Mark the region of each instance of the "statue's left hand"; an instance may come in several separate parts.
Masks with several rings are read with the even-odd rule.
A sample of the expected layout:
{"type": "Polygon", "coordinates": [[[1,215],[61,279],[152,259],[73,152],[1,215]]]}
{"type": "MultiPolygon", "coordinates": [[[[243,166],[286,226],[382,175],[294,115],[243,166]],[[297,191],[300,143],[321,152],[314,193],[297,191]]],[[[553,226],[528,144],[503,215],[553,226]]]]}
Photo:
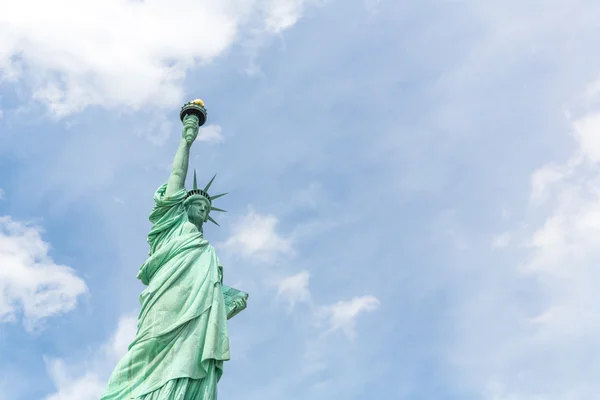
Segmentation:
{"type": "Polygon", "coordinates": [[[238,310],[242,310],[246,308],[247,304],[247,303],[246,299],[241,298],[239,299],[234,300],[234,304],[235,306],[238,310]]]}

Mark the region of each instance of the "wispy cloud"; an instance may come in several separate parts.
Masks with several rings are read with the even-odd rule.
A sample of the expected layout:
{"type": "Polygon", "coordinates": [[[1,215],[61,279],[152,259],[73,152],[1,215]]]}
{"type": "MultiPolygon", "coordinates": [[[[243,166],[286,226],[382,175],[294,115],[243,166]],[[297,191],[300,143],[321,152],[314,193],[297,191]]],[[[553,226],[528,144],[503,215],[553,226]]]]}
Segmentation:
{"type": "Polygon", "coordinates": [[[232,233],[228,239],[220,246],[227,251],[249,260],[254,260],[258,262],[273,263],[281,256],[288,256],[294,253],[292,242],[277,232],[278,218],[273,215],[262,215],[249,208],[247,214],[238,218],[233,222],[231,227],[232,233]]]}
{"type": "Polygon", "coordinates": [[[356,336],[355,328],[357,319],[362,313],[376,310],[380,306],[380,302],[375,296],[362,296],[355,297],[350,300],[339,301],[330,305],[321,307],[319,311],[319,316],[326,319],[328,325],[327,334],[340,330],[350,339],[354,339],[356,336]]]}
{"type": "Polygon", "coordinates": [[[56,264],[48,254],[49,246],[41,237],[41,233],[39,228],[22,223],[5,216],[0,218],[0,322],[15,321],[22,312],[24,326],[30,331],[35,330],[46,318],[65,313],[74,309],[78,302],[79,297],[87,293],[87,287],[84,281],[76,275],[75,271],[70,267],[56,264]]]}
{"type": "Polygon", "coordinates": [[[224,139],[221,126],[217,125],[207,125],[209,126],[202,127],[199,132],[198,139],[199,141],[210,142],[222,142],[224,139]]]}
{"type": "Polygon", "coordinates": [[[313,299],[309,286],[311,274],[307,271],[303,270],[295,274],[280,279],[277,286],[277,297],[284,300],[288,303],[290,312],[293,310],[295,305],[299,303],[305,303],[310,305],[309,314],[315,326],[321,326],[324,321],[326,327],[323,333],[323,337],[328,335],[338,330],[343,332],[348,338],[352,340],[356,338],[356,322],[359,316],[364,313],[376,310],[380,305],[379,299],[372,295],[360,296],[356,296],[349,300],[340,300],[332,304],[326,305],[319,305],[313,299]]]}
{"type": "Polygon", "coordinates": [[[75,378],[71,376],[67,370],[68,368],[62,360],[53,360],[48,362],[48,371],[50,376],[59,391],[47,397],[46,400],[90,400],[97,399],[102,395],[106,385],[105,381],[93,372],[88,372],[75,378]]]}
{"type": "MultiPolygon", "coordinates": [[[[537,271],[541,269],[547,271],[552,270],[570,275],[576,271],[575,266],[594,254],[600,243],[597,239],[600,228],[600,178],[596,168],[600,165],[600,141],[597,136],[600,131],[600,112],[591,112],[572,122],[572,131],[577,147],[571,158],[564,163],[545,166],[537,170],[533,176],[552,176],[553,179],[544,181],[544,190],[551,194],[545,201],[536,203],[537,207],[548,206],[553,207],[542,225],[534,231],[528,243],[533,252],[533,256],[527,264],[527,269],[537,271]]],[[[533,192],[538,190],[538,181],[531,179],[534,183],[533,192]]]]}
{"type": "Polygon", "coordinates": [[[311,296],[309,288],[310,273],[307,271],[302,271],[294,275],[283,278],[278,282],[277,289],[277,296],[287,301],[291,311],[297,303],[307,303],[311,301],[311,296]]]}
{"type": "Polygon", "coordinates": [[[528,398],[561,399],[593,397],[600,387],[593,378],[600,370],[600,364],[595,359],[597,338],[600,333],[600,319],[595,311],[600,305],[596,293],[596,283],[600,278],[600,271],[597,267],[600,254],[600,143],[597,139],[600,128],[600,111],[591,110],[571,122],[571,134],[575,147],[571,155],[562,162],[554,162],[539,168],[531,175],[531,215],[514,227],[514,240],[509,242],[510,233],[504,233],[496,238],[495,244],[509,255],[515,256],[515,267],[499,276],[496,282],[483,283],[478,298],[478,305],[465,306],[460,316],[469,318],[470,322],[462,321],[460,333],[465,335],[459,342],[461,351],[469,347],[473,350],[465,352],[466,357],[459,356],[461,368],[472,379],[471,385],[480,389],[486,399],[507,398],[528,398]],[[475,355],[485,344],[493,343],[495,348],[486,354],[475,355]],[[473,329],[473,333],[466,333],[466,329],[473,329]],[[478,327],[473,326],[476,319],[478,327]]]}
{"type": "Polygon", "coordinates": [[[301,18],[305,5],[310,2],[306,0],[270,0],[265,3],[266,16],[265,23],[267,31],[274,33],[278,33],[294,25],[301,18]]]}

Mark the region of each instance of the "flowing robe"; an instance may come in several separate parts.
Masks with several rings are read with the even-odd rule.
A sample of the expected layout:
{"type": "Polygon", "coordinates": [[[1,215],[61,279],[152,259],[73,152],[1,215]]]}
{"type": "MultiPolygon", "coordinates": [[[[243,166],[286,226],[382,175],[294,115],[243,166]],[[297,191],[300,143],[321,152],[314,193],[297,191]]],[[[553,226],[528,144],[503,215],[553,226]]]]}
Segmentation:
{"type": "Polygon", "coordinates": [[[156,191],[154,198],[156,204],[149,218],[153,225],[148,237],[150,248],[149,257],[139,270],[138,277],[147,287],[140,296],[141,309],[138,319],[137,333],[127,352],[113,372],[107,389],[100,400],[193,400],[216,400],[216,385],[222,375],[223,361],[230,359],[226,310],[222,290],[222,270],[214,249],[193,224],[189,222],[183,204],[186,193],[183,189],[167,199],[165,184],[156,191]]]}

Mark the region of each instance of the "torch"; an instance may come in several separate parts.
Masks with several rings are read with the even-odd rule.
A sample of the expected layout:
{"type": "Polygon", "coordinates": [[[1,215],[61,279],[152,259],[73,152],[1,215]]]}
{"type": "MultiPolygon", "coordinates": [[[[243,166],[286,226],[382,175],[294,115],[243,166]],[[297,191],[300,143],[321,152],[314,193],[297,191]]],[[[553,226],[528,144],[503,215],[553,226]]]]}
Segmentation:
{"type": "Polygon", "coordinates": [[[193,115],[197,117],[199,122],[199,126],[201,126],[206,122],[207,116],[207,112],[204,106],[204,102],[200,99],[196,99],[187,103],[182,106],[180,113],[180,118],[182,122],[187,115],[193,115]]]}

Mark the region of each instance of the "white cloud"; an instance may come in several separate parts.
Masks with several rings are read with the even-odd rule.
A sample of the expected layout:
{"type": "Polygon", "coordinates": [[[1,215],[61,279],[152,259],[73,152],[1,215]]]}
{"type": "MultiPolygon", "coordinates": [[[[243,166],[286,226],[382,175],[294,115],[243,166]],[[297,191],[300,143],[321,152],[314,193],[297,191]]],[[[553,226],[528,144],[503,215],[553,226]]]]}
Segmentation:
{"type": "Polygon", "coordinates": [[[217,125],[209,125],[204,127],[200,128],[198,136],[198,141],[213,142],[220,142],[224,140],[224,136],[223,135],[221,126],[217,125]]]}
{"type": "Polygon", "coordinates": [[[129,345],[134,338],[137,331],[137,318],[134,314],[122,316],[120,319],[115,333],[109,342],[108,346],[109,352],[113,359],[120,359],[127,351],[129,345]]]}
{"type": "MultiPolygon", "coordinates": [[[[600,141],[595,139],[600,131],[600,113],[591,113],[573,122],[573,135],[578,145],[574,154],[565,164],[542,168],[534,173],[534,176],[552,176],[543,183],[544,190],[553,195],[554,207],[545,220],[532,234],[527,244],[533,251],[531,259],[528,263],[528,269],[537,271],[541,270],[572,274],[576,270],[575,266],[594,254],[600,243],[600,173],[596,170],[600,163],[600,141]]],[[[535,185],[536,180],[532,179],[533,184],[532,193],[540,189],[535,185]]]]}
{"type": "Polygon", "coordinates": [[[56,388],[56,392],[46,397],[45,400],[97,400],[106,388],[109,376],[119,359],[126,353],[128,346],[135,336],[137,325],[137,318],[131,314],[121,317],[116,331],[108,341],[104,344],[92,355],[91,360],[82,363],[74,362],[69,363],[62,359],[52,360],[46,360],[48,372],[53,381],[56,388]]]}
{"type": "MultiPolygon", "coordinates": [[[[326,336],[334,331],[341,330],[349,339],[354,339],[356,335],[355,330],[356,320],[360,314],[377,309],[380,304],[379,300],[373,296],[365,296],[355,297],[350,300],[342,300],[330,305],[314,305],[309,286],[311,274],[307,271],[302,271],[296,274],[280,279],[277,285],[277,296],[287,301],[291,310],[298,303],[309,303],[311,312],[311,317],[319,326],[321,321],[325,321],[327,326],[324,335],[326,336]]],[[[320,342],[321,338],[316,341],[320,342]]]]}
{"type": "Polygon", "coordinates": [[[589,162],[596,164],[600,162],[600,113],[592,113],[574,122],[574,136],[578,143],[581,154],[589,160],[589,162]]]}
{"type": "Polygon", "coordinates": [[[273,262],[281,256],[286,255],[290,255],[294,253],[291,241],[276,232],[278,220],[274,215],[260,215],[250,208],[247,214],[232,224],[232,234],[222,245],[226,250],[239,255],[247,259],[252,259],[263,262],[273,262]]]}
{"type": "Polygon", "coordinates": [[[531,178],[531,185],[532,187],[530,199],[532,204],[537,205],[543,204],[547,200],[550,195],[549,190],[555,183],[562,180],[566,172],[564,166],[547,165],[535,171],[531,178]]]}
{"type": "Polygon", "coordinates": [[[14,321],[22,311],[25,328],[32,331],[46,318],[68,312],[75,308],[79,297],[88,292],[85,282],[74,274],[74,270],[66,266],[56,264],[48,254],[49,247],[47,243],[42,240],[39,229],[13,220],[6,216],[0,218],[0,322],[14,321]]]}
{"type": "Polygon", "coordinates": [[[278,33],[292,26],[299,20],[302,15],[303,9],[306,1],[302,0],[270,0],[264,5],[267,11],[266,24],[267,30],[274,33],[278,33]]]}
{"type": "Polygon", "coordinates": [[[347,301],[340,301],[331,305],[321,307],[319,311],[320,317],[327,320],[329,327],[327,333],[331,333],[335,331],[340,330],[351,339],[354,339],[356,335],[355,330],[356,320],[359,315],[365,312],[372,311],[379,307],[380,302],[375,296],[362,296],[360,297],[355,297],[347,301]]]}
{"type": "Polygon", "coordinates": [[[528,251],[513,270],[498,272],[490,282],[480,282],[476,298],[468,300],[458,315],[459,339],[453,360],[463,373],[467,372],[472,387],[479,386],[486,399],[566,399],[593,398],[600,388],[594,377],[600,372],[600,363],[594,355],[600,333],[600,317],[597,312],[600,307],[597,291],[600,273],[600,144],[597,139],[600,133],[600,113],[592,112],[571,123],[576,147],[571,157],[564,162],[542,167],[531,175],[531,194],[534,207],[530,216],[515,229],[521,233],[522,226],[528,227],[523,240],[517,240],[522,234],[515,235],[509,244],[502,235],[497,238],[497,244],[505,246],[516,255],[528,251]]]}
{"type": "Polygon", "coordinates": [[[91,105],[119,108],[123,107],[135,110],[151,106],[168,107],[180,104],[185,93],[182,84],[186,73],[191,67],[208,62],[222,54],[240,37],[278,33],[292,26],[301,16],[307,2],[299,0],[225,0],[221,1],[201,0],[172,0],[140,1],[116,0],[80,2],[76,0],[60,0],[51,3],[41,0],[25,3],[1,0],[0,7],[0,78],[7,80],[23,80],[34,98],[45,104],[54,115],[59,117],[80,111],[91,105]]]}
{"type": "Polygon", "coordinates": [[[283,278],[278,282],[277,293],[278,297],[285,299],[288,303],[291,310],[298,303],[302,302],[307,303],[311,301],[311,295],[309,289],[310,273],[307,271],[302,271],[297,274],[283,278]]]}
{"type": "Polygon", "coordinates": [[[58,389],[58,392],[46,397],[46,400],[89,400],[98,399],[102,394],[106,384],[103,380],[93,373],[87,373],[77,378],[73,378],[67,371],[67,368],[62,360],[48,361],[48,371],[51,378],[58,389]]]}

